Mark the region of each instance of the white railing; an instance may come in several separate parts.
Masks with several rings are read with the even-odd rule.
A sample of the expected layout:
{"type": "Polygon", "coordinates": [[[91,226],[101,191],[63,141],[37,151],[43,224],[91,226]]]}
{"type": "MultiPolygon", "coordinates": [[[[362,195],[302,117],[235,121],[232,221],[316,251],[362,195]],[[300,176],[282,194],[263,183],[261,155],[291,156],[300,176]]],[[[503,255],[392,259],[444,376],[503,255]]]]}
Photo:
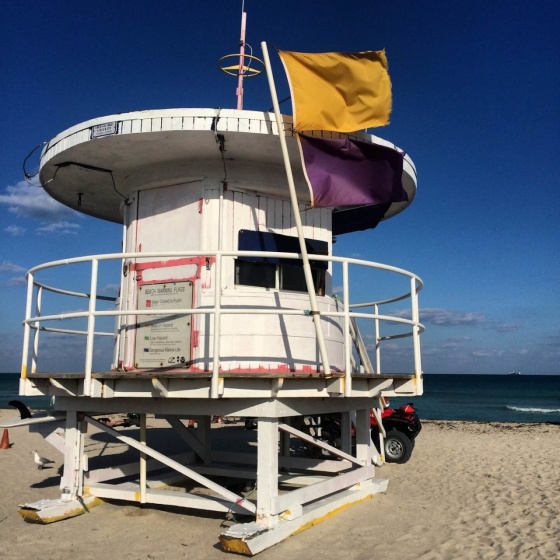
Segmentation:
{"type": "MultiPolygon", "coordinates": [[[[308,314],[309,310],[265,307],[259,308],[233,307],[229,301],[226,309],[221,304],[221,290],[214,290],[214,307],[184,309],[98,310],[98,301],[116,301],[117,297],[98,296],[98,263],[105,261],[119,261],[123,263],[129,259],[204,257],[214,258],[214,286],[222,286],[222,259],[240,257],[262,257],[286,259],[301,259],[301,255],[294,253],[243,251],[191,251],[181,252],[124,253],[87,256],[50,262],[33,268],[27,274],[27,298],[24,325],[24,334],[21,378],[27,378],[31,337],[33,331],[33,350],[31,356],[31,372],[37,372],[39,345],[39,333],[43,331],[86,336],[84,396],[90,396],[95,336],[107,336],[118,338],[122,316],[155,315],[181,316],[201,314],[214,316],[213,331],[209,334],[214,336],[212,381],[211,397],[216,398],[218,394],[220,367],[220,317],[225,314],[296,315],[308,314]],[[90,263],[90,292],[71,291],[39,282],[36,277],[41,272],[82,263],[90,263]],[[87,311],[42,315],[44,292],[85,299],[89,302],[87,311]],[[86,330],[53,327],[48,323],[84,318],[88,321],[86,330]],[[115,332],[96,331],[96,318],[117,317],[118,324],[115,332]],[[35,303],[35,316],[31,315],[35,303]]],[[[353,343],[356,338],[356,320],[374,321],[375,337],[376,373],[381,373],[381,342],[412,336],[414,354],[414,373],[418,383],[422,372],[419,335],[425,330],[419,319],[418,295],[423,285],[419,277],[405,270],[387,265],[357,259],[328,256],[310,255],[311,261],[325,261],[342,266],[342,311],[321,311],[321,317],[342,318],[345,367],[345,394],[350,396],[353,368],[353,343]],[[390,298],[359,303],[350,303],[349,265],[388,272],[409,279],[409,290],[390,298]],[[406,300],[410,303],[410,318],[380,313],[380,307],[406,300]],[[403,332],[382,336],[381,325],[385,323],[399,324],[408,328],[403,332]],[[360,311],[369,307],[373,312],[360,311]]]]}

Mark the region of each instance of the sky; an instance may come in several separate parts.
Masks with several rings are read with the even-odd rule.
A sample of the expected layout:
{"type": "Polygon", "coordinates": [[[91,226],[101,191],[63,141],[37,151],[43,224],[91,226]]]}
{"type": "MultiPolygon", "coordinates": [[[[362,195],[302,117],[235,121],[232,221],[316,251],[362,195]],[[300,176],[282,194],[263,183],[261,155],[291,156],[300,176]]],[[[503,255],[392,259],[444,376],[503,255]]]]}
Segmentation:
{"type": "MultiPolygon", "coordinates": [[[[560,4],[554,0],[472,1],[285,0],[281,2],[246,0],[247,42],[260,57],[260,45],[303,52],[386,50],[393,89],[393,109],[389,126],[369,131],[395,143],[410,155],[418,170],[418,194],[407,211],[371,230],[338,237],[335,253],[390,264],[419,274],[425,284],[420,296],[420,319],[427,329],[421,338],[424,373],[489,373],[560,374],[560,253],[558,161],[560,109],[560,4]]],[[[62,258],[120,251],[121,227],[78,214],[51,200],[40,187],[29,187],[23,176],[23,161],[33,148],[70,127],[91,118],[136,110],[184,107],[235,107],[235,79],[220,72],[216,63],[221,56],[238,51],[241,0],[207,2],[127,0],[111,1],[56,0],[41,3],[24,0],[4,4],[0,21],[0,312],[0,373],[20,370],[25,296],[24,273],[32,266],[62,258]]],[[[244,109],[269,110],[272,106],[265,76],[245,81],[244,109]]],[[[76,366],[72,348],[62,338],[50,348],[50,366],[62,370],[76,366]]],[[[290,93],[278,58],[271,52],[279,99],[290,93]]],[[[37,151],[26,163],[27,171],[38,171],[37,151]]],[[[282,103],[283,112],[291,114],[291,103],[282,103]]]]}

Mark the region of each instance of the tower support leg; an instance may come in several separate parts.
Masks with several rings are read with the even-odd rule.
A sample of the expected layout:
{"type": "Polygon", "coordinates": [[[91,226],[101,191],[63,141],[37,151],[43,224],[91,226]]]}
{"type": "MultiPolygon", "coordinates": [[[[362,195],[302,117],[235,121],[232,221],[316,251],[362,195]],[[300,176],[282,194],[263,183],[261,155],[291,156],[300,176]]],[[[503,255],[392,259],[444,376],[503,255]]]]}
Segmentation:
{"type": "Polygon", "coordinates": [[[103,502],[92,496],[83,496],[83,485],[84,473],[87,469],[87,459],[84,453],[84,440],[87,430],[87,426],[82,414],[74,411],[67,411],[65,426],[65,437],[64,470],[60,485],[62,498],[43,500],[34,503],[24,504],[19,511],[20,515],[28,522],[46,524],[83,514],[91,507],[103,502]]]}

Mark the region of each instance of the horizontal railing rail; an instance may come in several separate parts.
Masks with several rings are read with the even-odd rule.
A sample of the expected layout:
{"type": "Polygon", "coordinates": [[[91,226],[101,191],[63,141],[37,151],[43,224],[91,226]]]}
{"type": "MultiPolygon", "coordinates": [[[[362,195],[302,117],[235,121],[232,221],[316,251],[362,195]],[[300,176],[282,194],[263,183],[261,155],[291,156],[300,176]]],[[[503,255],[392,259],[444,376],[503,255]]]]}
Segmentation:
{"type": "MultiPolygon", "coordinates": [[[[201,306],[190,309],[119,309],[105,310],[97,308],[97,301],[117,302],[118,297],[97,294],[98,268],[100,262],[119,261],[124,263],[138,259],[165,259],[199,257],[208,257],[215,260],[214,274],[220,270],[222,259],[244,257],[301,260],[301,254],[263,251],[182,251],[174,252],[117,253],[79,257],[49,262],[32,268],[27,274],[28,289],[27,295],[22,364],[22,378],[27,377],[31,333],[34,332],[33,349],[31,354],[32,372],[37,370],[39,347],[39,331],[86,336],[86,345],[84,395],[90,395],[91,378],[95,336],[119,337],[119,326],[112,332],[95,329],[96,319],[107,317],[146,316],[154,315],[168,317],[177,317],[191,315],[212,315],[215,319],[221,315],[274,315],[283,316],[308,314],[310,310],[266,305],[249,307],[241,305],[222,304],[214,288],[214,305],[201,306]],[[45,271],[89,262],[90,268],[90,292],[70,290],[38,281],[35,276],[45,271]],[[88,308],[84,310],[42,315],[41,310],[44,292],[83,299],[88,302],[88,308]],[[48,323],[78,319],[87,319],[87,328],[58,328],[48,323]],[[31,313],[35,303],[35,314],[31,313]]],[[[375,326],[376,373],[381,373],[381,341],[412,337],[414,350],[414,375],[418,378],[421,374],[420,344],[419,335],[425,330],[418,317],[418,295],[423,286],[421,279],[411,272],[388,265],[359,259],[319,255],[309,255],[309,260],[326,262],[342,266],[342,299],[332,296],[338,300],[340,311],[321,311],[321,317],[342,319],[346,385],[345,392],[350,395],[353,369],[352,344],[356,345],[357,320],[373,321],[375,326]],[[349,266],[392,273],[409,279],[409,290],[392,297],[369,302],[350,303],[349,266]],[[410,299],[410,318],[380,312],[380,307],[410,299]],[[381,336],[380,325],[387,323],[402,325],[408,330],[381,336]]],[[[213,367],[213,389],[218,387],[220,356],[220,321],[214,320],[210,336],[214,336],[216,343],[212,357],[213,367]]],[[[213,286],[222,286],[221,281],[214,277],[213,286]]],[[[363,355],[363,340],[357,353],[363,355]]],[[[212,397],[217,397],[217,391],[213,390],[212,397]]]]}

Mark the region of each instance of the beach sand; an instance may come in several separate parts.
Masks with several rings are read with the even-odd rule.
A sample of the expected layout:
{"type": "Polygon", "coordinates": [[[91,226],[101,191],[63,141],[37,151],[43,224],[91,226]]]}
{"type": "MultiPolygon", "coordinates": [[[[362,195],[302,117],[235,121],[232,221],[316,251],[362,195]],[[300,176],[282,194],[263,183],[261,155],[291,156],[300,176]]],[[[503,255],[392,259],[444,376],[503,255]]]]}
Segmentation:
{"type": "MultiPolygon", "coordinates": [[[[259,560],[302,559],[308,560],[340,558],[345,560],[360,559],[555,559],[560,558],[560,425],[508,424],[425,421],[410,462],[403,465],[386,465],[376,470],[377,476],[389,479],[388,491],[352,507],[258,555],[259,560]]],[[[18,504],[49,498],[58,498],[58,471],[62,463],[60,454],[39,436],[21,428],[8,430],[12,449],[0,451],[0,558],[5,560],[38,558],[42,560],[185,559],[221,559],[239,557],[219,549],[218,536],[230,522],[223,515],[141,507],[130,504],[106,503],[81,516],[49,525],[26,524],[18,514],[18,504]],[[30,453],[32,449],[56,461],[52,469],[37,470],[30,453]]],[[[122,444],[99,440],[86,448],[90,454],[124,451],[122,444]]],[[[222,438],[232,429],[241,434],[242,428],[225,426],[218,429],[222,438]]],[[[14,417],[17,412],[0,410],[0,421],[14,417]]]]}

